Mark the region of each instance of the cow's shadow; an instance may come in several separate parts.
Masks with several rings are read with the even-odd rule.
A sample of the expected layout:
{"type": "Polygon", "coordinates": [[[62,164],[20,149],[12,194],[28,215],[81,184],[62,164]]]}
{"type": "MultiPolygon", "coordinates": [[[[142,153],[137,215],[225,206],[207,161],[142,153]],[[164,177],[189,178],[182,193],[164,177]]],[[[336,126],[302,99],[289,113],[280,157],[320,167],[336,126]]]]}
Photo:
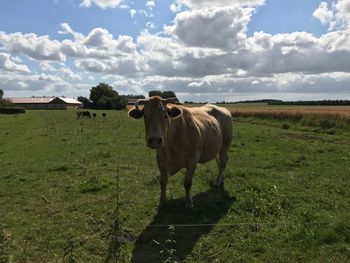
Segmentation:
{"type": "Polygon", "coordinates": [[[172,257],[167,250],[174,249],[174,258],[180,261],[184,260],[192,252],[193,248],[200,237],[210,232],[218,221],[225,216],[235,199],[234,197],[230,197],[226,191],[216,189],[212,189],[206,192],[201,193],[193,197],[195,208],[189,209],[184,208],[184,199],[180,199],[168,201],[165,207],[160,208],[152,221],[138,237],[135,243],[131,261],[135,263],[144,262],[162,262],[167,258],[172,257]],[[169,229],[168,225],[174,225],[174,230],[169,229]]]}

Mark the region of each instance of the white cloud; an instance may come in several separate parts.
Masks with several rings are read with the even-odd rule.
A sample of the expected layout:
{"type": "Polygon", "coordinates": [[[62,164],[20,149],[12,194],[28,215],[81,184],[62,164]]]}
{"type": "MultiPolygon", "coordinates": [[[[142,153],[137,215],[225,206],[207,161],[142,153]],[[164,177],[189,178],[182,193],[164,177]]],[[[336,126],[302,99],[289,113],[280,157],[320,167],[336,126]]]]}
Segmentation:
{"type": "Polygon", "coordinates": [[[147,0],[146,6],[151,9],[154,7],[155,7],[155,2],[152,0],[148,1],[147,0]]]}
{"type": "Polygon", "coordinates": [[[40,61],[40,66],[43,72],[44,71],[49,71],[53,72],[58,70],[49,62],[47,61],[40,61]]]}
{"type": "Polygon", "coordinates": [[[173,2],[170,6],[170,10],[174,13],[177,13],[181,11],[182,9],[182,5],[174,3],[173,2]]]}
{"type": "Polygon", "coordinates": [[[103,9],[110,8],[114,8],[119,6],[122,4],[122,0],[83,0],[80,5],[80,7],[91,7],[93,3],[94,4],[99,7],[103,9]]]}
{"type": "Polygon", "coordinates": [[[150,9],[148,13],[146,10],[140,9],[134,10],[136,9],[130,9],[129,12],[132,19],[134,19],[136,15],[139,15],[144,16],[149,18],[154,16],[152,12],[152,9],[150,9]]]}
{"type": "Polygon", "coordinates": [[[60,71],[63,75],[66,78],[72,80],[81,81],[82,79],[82,77],[78,74],[74,73],[73,71],[66,67],[62,67],[60,70],[60,71]]]}
{"type": "Polygon", "coordinates": [[[74,39],[78,40],[83,38],[83,34],[73,31],[68,23],[61,23],[61,27],[64,29],[62,31],[58,31],[59,34],[66,34],[71,35],[75,38],[74,39]]]}
{"type": "Polygon", "coordinates": [[[104,72],[106,68],[105,64],[94,59],[85,59],[83,60],[77,60],[75,63],[76,66],[80,68],[82,68],[90,72],[99,73],[100,73],[104,72]]]}
{"type": "Polygon", "coordinates": [[[84,43],[88,46],[90,46],[100,48],[107,47],[112,40],[113,42],[113,35],[108,32],[108,30],[100,28],[94,28],[88,35],[85,39],[84,43]]]}
{"type": "Polygon", "coordinates": [[[134,18],[136,14],[136,10],[135,9],[131,9],[129,10],[131,18],[133,19],[134,18]]]}
{"type": "Polygon", "coordinates": [[[122,55],[125,53],[134,53],[136,49],[136,46],[131,36],[120,35],[116,40],[111,33],[107,30],[102,28],[95,28],[86,36],[82,35],[79,39],[75,39],[74,41],[66,39],[61,42],[61,52],[67,56],[75,57],[80,58],[92,58],[101,59],[105,60],[115,56],[122,55]]]}
{"type": "Polygon", "coordinates": [[[79,95],[87,95],[92,85],[86,84],[77,84],[69,83],[64,81],[59,77],[55,75],[38,74],[28,75],[24,75],[16,74],[9,72],[10,73],[0,74],[0,87],[6,92],[6,96],[11,97],[30,96],[34,95],[39,96],[47,95],[45,96],[51,96],[55,95],[60,96],[64,95],[70,97],[75,97],[79,95]]]}
{"type": "Polygon", "coordinates": [[[29,68],[25,65],[22,65],[16,64],[14,60],[12,59],[11,61],[11,57],[10,54],[4,53],[0,53],[0,69],[8,71],[13,71],[26,72],[30,72],[29,68]]]}
{"type": "Polygon", "coordinates": [[[201,47],[222,48],[237,49],[243,44],[246,36],[245,33],[247,29],[247,25],[254,9],[248,8],[240,9],[232,7],[227,7],[223,8],[208,8],[191,11],[187,11],[177,14],[174,25],[166,30],[174,34],[187,45],[201,47]]]}
{"type": "Polygon", "coordinates": [[[314,17],[319,19],[322,24],[327,25],[325,24],[330,24],[333,19],[334,19],[334,15],[332,11],[328,7],[328,3],[326,2],[321,2],[318,8],[314,11],[313,15],[314,17]]]}
{"type": "Polygon", "coordinates": [[[150,21],[149,20],[146,24],[146,27],[150,29],[155,29],[155,23],[150,21]]]}
{"type": "Polygon", "coordinates": [[[322,24],[327,25],[329,26],[329,30],[345,29],[345,28],[349,27],[350,23],[350,0],[337,0],[335,3],[334,1],[330,7],[327,2],[321,2],[318,8],[314,11],[313,16],[318,19],[319,19],[322,24]]]}
{"type": "Polygon", "coordinates": [[[8,34],[0,30],[0,42],[6,49],[14,54],[23,54],[27,55],[32,58],[38,60],[59,60],[63,61],[67,58],[63,55],[60,50],[60,42],[56,40],[50,40],[48,36],[38,36],[33,33],[27,34],[23,34],[19,32],[13,33],[8,34]]]}
{"type": "Polygon", "coordinates": [[[174,11],[177,10],[181,10],[182,6],[189,7],[187,8],[194,9],[210,8],[215,7],[226,7],[230,6],[237,7],[254,7],[262,5],[265,3],[265,0],[233,0],[235,1],[229,0],[177,0],[170,6],[173,6],[174,11]]]}
{"type": "Polygon", "coordinates": [[[23,61],[20,57],[16,56],[12,56],[11,59],[13,61],[17,63],[23,63],[23,61]]]}
{"type": "Polygon", "coordinates": [[[46,74],[44,73],[40,74],[40,75],[38,79],[39,81],[54,82],[62,82],[62,80],[59,76],[46,74]]]}

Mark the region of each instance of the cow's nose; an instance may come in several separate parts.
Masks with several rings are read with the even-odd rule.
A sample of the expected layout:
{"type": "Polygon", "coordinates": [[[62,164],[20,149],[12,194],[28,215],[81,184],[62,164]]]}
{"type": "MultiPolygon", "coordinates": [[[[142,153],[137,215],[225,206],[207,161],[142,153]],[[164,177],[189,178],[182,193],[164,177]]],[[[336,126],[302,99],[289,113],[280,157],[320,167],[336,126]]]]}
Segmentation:
{"type": "Polygon", "coordinates": [[[162,144],[162,138],[160,137],[150,137],[149,139],[148,137],[147,144],[148,146],[152,148],[159,148],[162,144]]]}

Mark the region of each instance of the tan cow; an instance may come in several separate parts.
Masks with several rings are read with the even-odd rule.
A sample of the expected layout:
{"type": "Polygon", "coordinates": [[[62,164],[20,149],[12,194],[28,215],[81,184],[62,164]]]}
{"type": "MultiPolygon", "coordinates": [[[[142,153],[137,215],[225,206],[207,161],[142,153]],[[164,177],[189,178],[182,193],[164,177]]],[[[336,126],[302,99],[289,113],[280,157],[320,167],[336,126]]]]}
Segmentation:
{"type": "Polygon", "coordinates": [[[186,207],[193,207],[190,191],[192,184],[192,178],[198,163],[204,163],[216,158],[219,169],[219,173],[214,183],[216,187],[223,187],[224,177],[224,172],[228,159],[228,150],[230,146],[232,138],[232,121],[230,112],[224,108],[209,104],[199,107],[190,108],[182,106],[170,104],[169,99],[165,100],[157,96],[144,100],[138,100],[133,108],[129,110],[128,115],[136,119],[144,117],[145,129],[145,137],[147,146],[157,150],[157,162],[160,173],[160,184],[161,188],[160,199],[160,205],[166,201],[166,190],[168,179],[168,175],[173,175],[181,169],[186,167],[186,174],[184,180],[184,186],[186,193],[186,207]]]}

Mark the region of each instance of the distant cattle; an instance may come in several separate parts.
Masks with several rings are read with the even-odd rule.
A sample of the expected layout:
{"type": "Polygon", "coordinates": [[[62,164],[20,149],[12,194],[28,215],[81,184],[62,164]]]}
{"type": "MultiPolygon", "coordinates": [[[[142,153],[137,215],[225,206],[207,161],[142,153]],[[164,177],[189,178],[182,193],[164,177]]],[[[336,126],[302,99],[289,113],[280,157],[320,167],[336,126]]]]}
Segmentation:
{"type": "Polygon", "coordinates": [[[183,168],[187,168],[184,180],[184,186],[186,195],[185,204],[186,207],[193,207],[190,191],[192,184],[192,178],[194,174],[198,163],[204,163],[216,158],[219,171],[213,186],[223,187],[224,181],[224,170],[228,161],[228,150],[231,144],[232,138],[232,120],[230,112],[224,108],[209,104],[199,107],[188,108],[183,106],[172,104],[167,104],[173,99],[165,99],[155,96],[148,99],[138,100],[133,108],[129,110],[128,115],[136,119],[144,117],[145,129],[145,137],[147,146],[157,151],[157,162],[160,173],[160,185],[161,189],[160,198],[160,205],[166,201],[166,190],[168,179],[168,175],[173,175],[183,168]]]}
{"type": "Polygon", "coordinates": [[[102,113],[102,117],[106,118],[106,113],[102,113]]]}
{"type": "Polygon", "coordinates": [[[97,114],[96,116],[96,113],[92,113],[93,118],[96,118],[97,114]]]}
{"type": "Polygon", "coordinates": [[[82,111],[82,117],[91,118],[92,118],[91,113],[88,111],[82,111]]]}
{"type": "Polygon", "coordinates": [[[80,118],[82,113],[83,112],[77,111],[76,114],[77,114],[77,118],[80,118]]]}

